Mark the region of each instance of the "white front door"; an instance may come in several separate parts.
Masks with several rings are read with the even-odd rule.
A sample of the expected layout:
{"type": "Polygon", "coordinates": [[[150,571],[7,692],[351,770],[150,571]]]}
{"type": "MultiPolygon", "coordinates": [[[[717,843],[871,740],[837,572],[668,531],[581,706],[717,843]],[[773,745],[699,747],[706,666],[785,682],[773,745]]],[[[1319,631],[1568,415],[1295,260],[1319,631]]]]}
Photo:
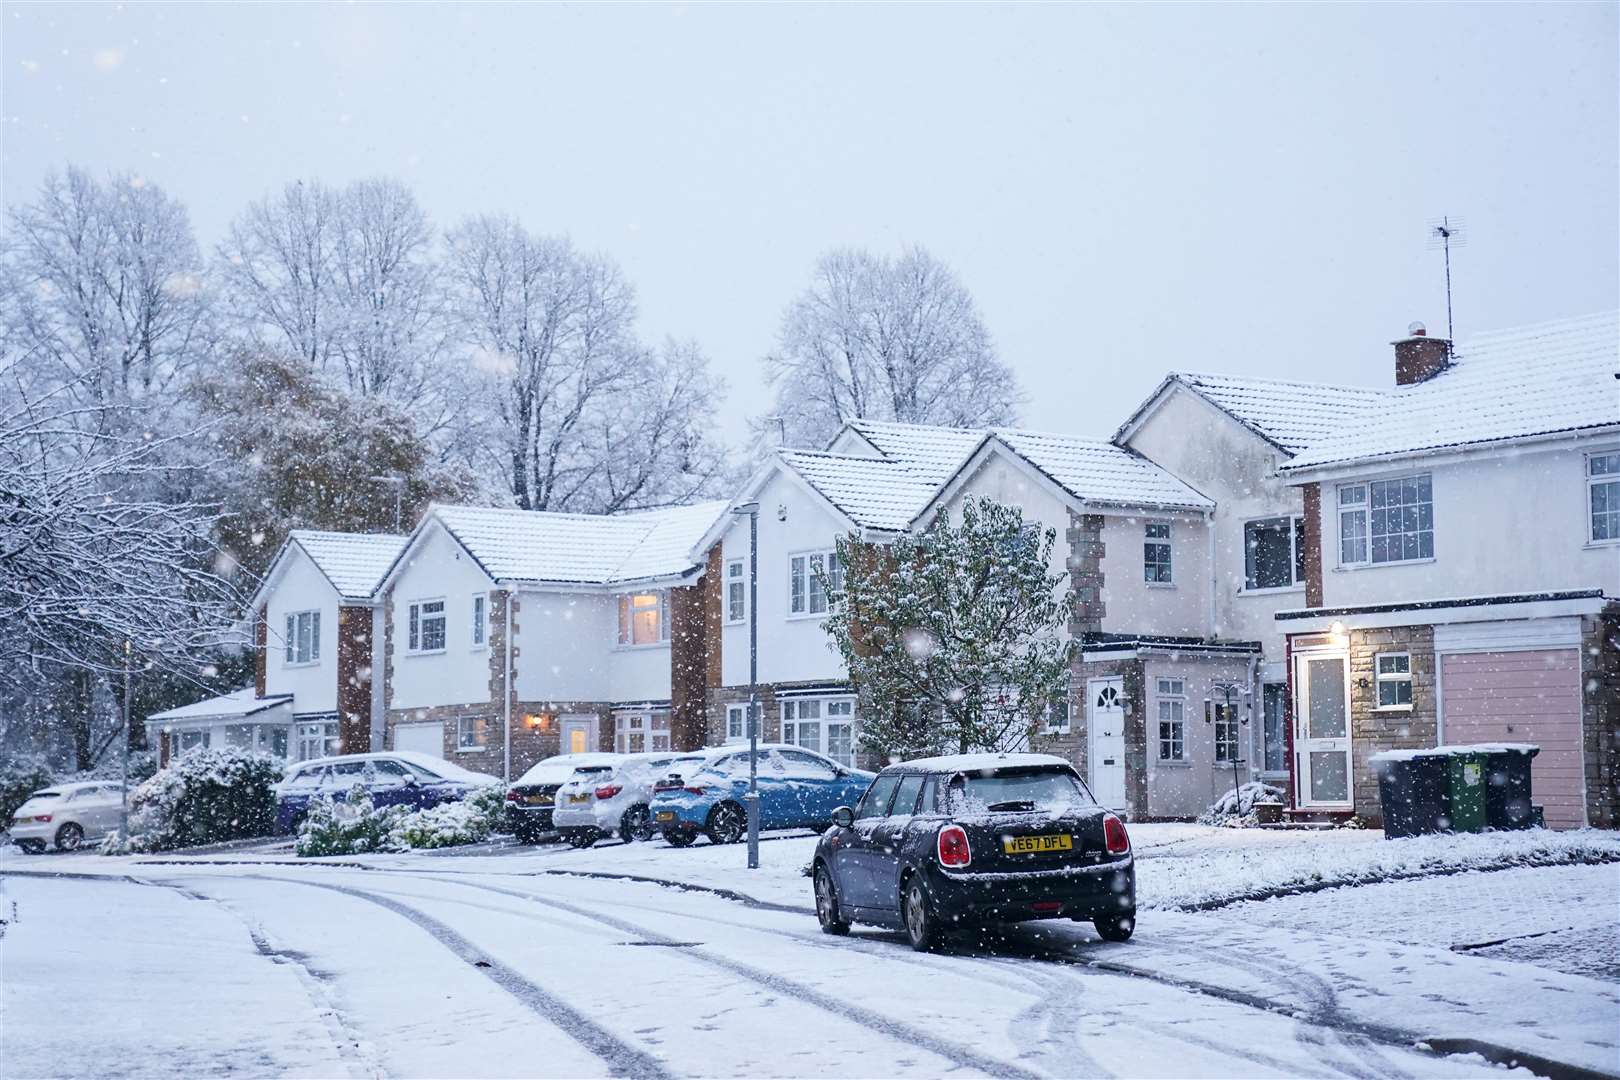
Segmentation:
{"type": "Polygon", "coordinates": [[[562,716],[560,723],[561,739],[561,754],[578,754],[592,751],[595,746],[594,734],[599,720],[593,715],[562,716]]]}
{"type": "Polygon", "coordinates": [[[1089,736],[1090,785],[1094,796],[1103,807],[1119,810],[1126,807],[1123,682],[1121,677],[1087,680],[1087,725],[1089,736]]]}
{"type": "Polygon", "coordinates": [[[1347,656],[1342,653],[1303,653],[1295,656],[1295,751],[1299,769],[1299,806],[1329,809],[1351,808],[1351,752],[1347,656]]]}

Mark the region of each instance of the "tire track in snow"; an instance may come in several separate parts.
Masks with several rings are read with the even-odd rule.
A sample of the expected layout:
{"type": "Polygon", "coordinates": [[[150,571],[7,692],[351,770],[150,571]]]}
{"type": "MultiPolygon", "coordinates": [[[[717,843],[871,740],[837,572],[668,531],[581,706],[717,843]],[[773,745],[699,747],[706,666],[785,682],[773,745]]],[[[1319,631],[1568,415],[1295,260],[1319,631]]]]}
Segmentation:
{"type": "MultiPolygon", "coordinates": [[[[718,954],[701,947],[681,949],[681,956],[719,968],[786,997],[818,1008],[969,1069],[995,1077],[1034,1080],[1041,1075],[940,1038],[882,1014],[843,1001],[810,986],[718,954]]],[[[437,883],[485,891],[546,905],[658,944],[669,945],[677,940],[648,928],[547,896],[475,882],[429,878],[437,883]]]]}
{"type": "Polygon", "coordinates": [[[456,955],[607,1064],[615,1075],[648,1080],[665,1080],[673,1076],[658,1058],[614,1035],[591,1018],[486,953],[443,922],[393,898],[348,886],[267,875],[244,875],[251,878],[329,890],[372,902],[398,915],[422,929],[456,955]]]}

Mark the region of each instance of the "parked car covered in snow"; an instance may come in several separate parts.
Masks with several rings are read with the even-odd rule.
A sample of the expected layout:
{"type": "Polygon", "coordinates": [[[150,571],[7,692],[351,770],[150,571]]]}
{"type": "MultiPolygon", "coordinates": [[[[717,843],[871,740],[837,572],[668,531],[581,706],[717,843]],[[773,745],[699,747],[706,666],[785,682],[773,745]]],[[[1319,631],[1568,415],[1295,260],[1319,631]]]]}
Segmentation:
{"type": "Polygon", "coordinates": [[[507,819],[510,830],[523,843],[534,843],[544,834],[554,830],[553,815],[559,788],[571,778],[578,768],[611,769],[624,755],[601,752],[554,755],[535,764],[511,785],[506,795],[507,819]]]}
{"type": "Polygon", "coordinates": [[[656,832],[651,820],[649,806],[656,784],[699,768],[713,754],[662,751],[622,755],[615,763],[580,766],[556,792],[553,823],[562,838],[577,847],[588,847],[604,836],[617,835],[625,841],[650,839],[656,832]]]}
{"type": "Polygon", "coordinates": [[[1135,913],[1134,863],[1128,834],[1121,819],[1098,805],[1072,766],[1061,758],[1036,754],[980,754],[921,759],[885,768],[856,805],[837,807],[812,859],[812,875],[818,918],[824,932],[843,935],[852,921],[902,928],[916,950],[932,949],[946,928],[1059,917],[1092,922],[1105,940],[1124,941],[1133,934],[1135,913]]]}
{"type": "MultiPolygon", "coordinates": [[[[833,808],[856,800],[873,779],[874,774],[845,767],[820,754],[796,746],[771,744],[759,746],[757,775],[761,829],[826,828],[833,808]]],[[[746,832],[745,797],[749,787],[750,750],[741,748],[717,754],[676,788],[660,785],[650,805],[655,825],[672,846],[689,846],[701,832],[715,844],[739,841],[746,832]]]]}
{"type": "Polygon", "coordinates": [[[357,783],[364,788],[375,806],[402,806],[412,809],[422,809],[461,799],[480,788],[499,783],[499,777],[469,770],[430,755],[409,750],[315,758],[293,766],[276,788],[277,802],[276,826],[279,833],[296,832],[313,798],[320,795],[342,802],[357,783]]]}
{"type": "Polygon", "coordinates": [[[55,785],[33,793],[14,813],[9,829],[10,838],[24,853],[41,854],[51,845],[62,851],[77,850],[86,840],[95,840],[118,828],[123,805],[121,785],[114,782],[77,782],[55,785]]]}

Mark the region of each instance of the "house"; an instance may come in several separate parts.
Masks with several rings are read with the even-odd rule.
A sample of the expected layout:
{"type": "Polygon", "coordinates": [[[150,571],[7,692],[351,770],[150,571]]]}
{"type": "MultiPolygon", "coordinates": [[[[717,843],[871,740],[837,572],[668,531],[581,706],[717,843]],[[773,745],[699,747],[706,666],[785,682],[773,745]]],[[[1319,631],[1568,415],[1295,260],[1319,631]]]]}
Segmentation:
{"type": "Polygon", "coordinates": [[[730,504],[709,502],[679,508],[614,515],[588,515],[458,506],[432,506],[383,577],[375,596],[382,609],[382,707],[388,748],[420,750],[481,771],[511,778],[548,755],[598,750],[636,751],[702,745],[706,673],[721,613],[702,591],[709,560],[690,552],[730,504]]]}
{"type": "Polygon", "coordinates": [[[1291,689],[1290,793],[1296,815],[1379,818],[1377,780],[1367,758],[1381,750],[1483,742],[1534,743],[1541,748],[1532,765],[1534,798],[1553,827],[1620,824],[1620,525],[1620,318],[1612,313],[1480,335],[1455,347],[1415,326],[1395,344],[1395,387],[1324,432],[1278,468],[1302,496],[1305,587],[1301,602],[1273,616],[1286,639],[1291,689]]]}
{"type": "Polygon", "coordinates": [[[279,549],[252,601],[256,674],[254,687],[149,716],[147,722],[159,732],[159,760],[198,746],[246,746],[292,760],[303,760],[328,754],[365,752],[380,744],[382,712],[380,688],[371,674],[381,665],[379,612],[372,593],[404,546],[406,537],[295,530],[279,549]]]}

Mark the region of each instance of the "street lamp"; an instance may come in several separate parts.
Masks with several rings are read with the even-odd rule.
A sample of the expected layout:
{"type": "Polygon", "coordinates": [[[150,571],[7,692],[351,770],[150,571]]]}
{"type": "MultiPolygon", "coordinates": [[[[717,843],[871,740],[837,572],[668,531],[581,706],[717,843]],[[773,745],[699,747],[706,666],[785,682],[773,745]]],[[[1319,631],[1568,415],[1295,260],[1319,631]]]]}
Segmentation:
{"type": "Polygon", "coordinates": [[[750,532],[749,614],[750,668],[750,683],[747,713],[747,731],[750,746],[749,765],[749,788],[745,800],[747,820],[747,869],[757,869],[759,865],[758,847],[759,839],[759,807],[757,781],[757,754],[759,729],[757,709],[758,684],[757,673],[758,650],[757,627],[757,549],[759,504],[755,500],[732,508],[732,514],[748,515],[750,532]]]}

